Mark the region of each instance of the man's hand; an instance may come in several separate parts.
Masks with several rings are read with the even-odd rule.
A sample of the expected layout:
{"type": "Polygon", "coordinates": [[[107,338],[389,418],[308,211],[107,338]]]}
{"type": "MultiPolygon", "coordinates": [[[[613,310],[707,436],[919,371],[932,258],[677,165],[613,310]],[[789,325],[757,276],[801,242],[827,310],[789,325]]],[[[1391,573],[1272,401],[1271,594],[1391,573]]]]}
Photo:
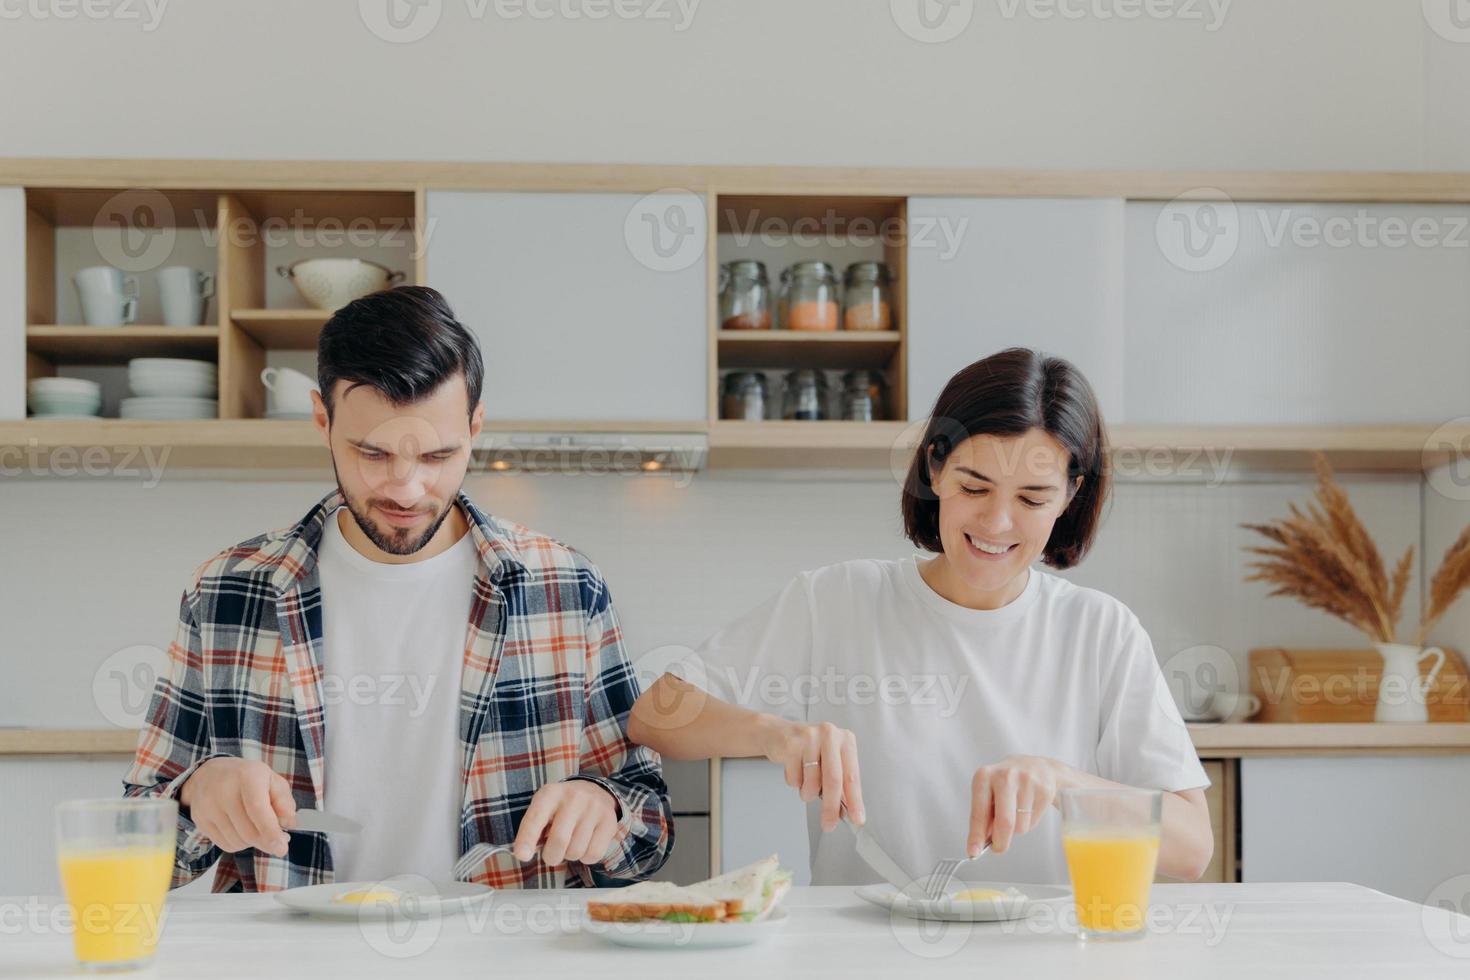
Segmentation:
{"type": "Polygon", "coordinates": [[[1046,809],[1058,800],[1057,763],[1043,757],[1015,755],[976,770],[972,780],[972,807],[967,854],[974,857],[988,838],[995,853],[1002,853],[1007,850],[1014,836],[1028,833],[1041,819],[1046,809]]]}
{"type": "Polygon", "coordinates": [[[599,863],[610,848],[619,824],[617,799],[599,785],[584,778],[543,785],[534,795],[520,826],[513,848],[514,857],[523,862],[530,860],[540,846],[542,861],[550,867],[566,862],[599,863]]]}
{"type": "Polygon", "coordinates": [[[856,738],[852,732],[826,722],[816,725],[808,725],[764,716],[766,731],[761,741],[764,757],[784,768],[786,784],[798,790],[803,803],[822,797],[821,825],[824,831],[834,830],[841,819],[840,808],[844,803],[854,822],[860,826],[865,818],[862,797],[856,738]]]}
{"type": "Polygon", "coordinates": [[[191,819],[204,835],[226,852],[235,853],[253,847],[279,857],[287,853],[289,838],[282,828],[293,826],[296,810],[287,780],[261,761],[221,757],[211,759],[200,765],[181,787],[178,795],[180,804],[189,808],[191,819]]]}

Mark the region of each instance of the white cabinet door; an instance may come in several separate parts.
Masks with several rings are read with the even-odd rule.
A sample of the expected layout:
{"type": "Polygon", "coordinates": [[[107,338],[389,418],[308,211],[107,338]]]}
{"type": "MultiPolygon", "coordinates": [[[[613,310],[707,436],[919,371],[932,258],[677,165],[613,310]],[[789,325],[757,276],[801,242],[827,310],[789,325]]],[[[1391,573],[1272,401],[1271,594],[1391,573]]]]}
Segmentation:
{"type": "Polygon", "coordinates": [[[660,195],[651,208],[648,196],[632,194],[437,192],[427,194],[427,283],[443,293],[461,321],[479,336],[486,366],[484,401],[491,420],[685,421],[702,424],[707,418],[707,283],[703,201],[690,195],[660,195]]]}
{"type": "Polygon", "coordinates": [[[810,885],[810,834],[820,832],[819,827],[811,827],[811,816],[819,816],[818,803],[810,804],[815,815],[785,783],[782,769],[763,759],[723,759],[720,766],[720,850],[722,871],[734,870],[773,853],[779,854],[783,867],[792,871],[794,884],[810,885]]]}
{"type": "Polygon", "coordinates": [[[1462,205],[1238,204],[1173,204],[1131,201],[1127,206],[1126,297],[1127,326],[1127,420],[1136,424],[1356,424],[1445,421],[1470,412],[1465,376],[1470,360],[1470,207],[1462,205]]]}
{"type": "Polygon", "coordinates": [[[27,321],[26,296],[27,268],[25,191],[18,187],[0,187],[0,419],[20,419],[26,416],[26,348],[25,329],[27,321]]]}
{"type": "Polygon", "coordinates": [[[1439,884],[1470,869],[1470,835],[1465,832],[1466,815],[1470,813],[1470,757],[1336,756],[1314,757],[1246,758],[1240,764],[1242,881],[1353,881],[1414,902],[1425,902],[1439,884]]]}
{"type": "Polygon", "coordinates": [[[1073,361],[1093,385],[1106,419],[1121,422],[1123,329],[1122,308],[1123,201],[1119,200],[912,198],[909,202],[910,241],[908,251],[909,418],[926,418],[946,381],[963,366],[1009,346],[1027,346],[1073,361]]]}

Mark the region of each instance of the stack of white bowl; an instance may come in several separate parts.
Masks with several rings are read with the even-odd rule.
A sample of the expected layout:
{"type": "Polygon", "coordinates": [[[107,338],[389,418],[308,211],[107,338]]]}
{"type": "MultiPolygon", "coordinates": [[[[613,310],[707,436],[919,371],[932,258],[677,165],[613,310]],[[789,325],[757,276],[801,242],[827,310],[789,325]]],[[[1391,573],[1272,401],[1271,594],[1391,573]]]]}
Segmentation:
{"type": "Polygon", "coordinates": [[[28,402],[34,418],[98,418],[102,402],[101,386],[97,382],[83,379],[64,377],[40,377],[30,381],[27,388],[28,402]]]}
{"type": "Polygon", "coordinates": [[[216,365],[207,361],[170,358],[134,358],[128,362],[128,384],[135,397],[122,399],[119,416],[126,419],[169,420],[218,418],[217,392],[218,382],[216,365]]]}

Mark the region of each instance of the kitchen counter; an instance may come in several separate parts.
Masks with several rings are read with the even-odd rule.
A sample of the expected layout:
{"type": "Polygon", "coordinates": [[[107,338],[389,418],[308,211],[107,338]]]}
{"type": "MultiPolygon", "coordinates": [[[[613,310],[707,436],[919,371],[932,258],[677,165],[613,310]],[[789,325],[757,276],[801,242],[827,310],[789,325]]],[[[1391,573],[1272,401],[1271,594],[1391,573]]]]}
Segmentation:
{"type": "MultiPolygon", "coordinates": [[[[1190,735],[1201,757],[1222,758],[1274,755],[1341,754],[1470,754],[1470,724],[1453,723],[1423,724],[1273,724],[1227,723],[1188,725],[1190,735]]],[[[97,754],[104,755],[132,755],[136,742],[136,732],[122,729],[0,729],[0,756],[97,754]]]]}
{"type": "MultiPolygon", "coordinates": [[[[480,910],[394,926],[316,920],[286,910],[268,894],[179,896],[171,901],[152,977],[352,977],[356,980],[390,976],[618,977],[885,976],[909,975],[1024,976],[1033,980],[1082,976],[1203,980],[1263,976],[1306,978],[1401,976],[1424,980],[1463,978],[1470,949],[1470,918],[1341,882],[1154,886],[1149,935],[1136,942],[1079,944],[1069,901],[1043,904],[1026,920],[1009,923],[921,923],[899,918],[859,900],[848,887],[794,888],[785,905],[788,923],[761,945],[725,950],[632,950],[580,930],[588,891],[505,892],[480,910]]],[[[12,909],[0,971],[7,976],[74,976],[69,933],[47,921],[60,898],[0,898],[0,908],[12,909]]]]}

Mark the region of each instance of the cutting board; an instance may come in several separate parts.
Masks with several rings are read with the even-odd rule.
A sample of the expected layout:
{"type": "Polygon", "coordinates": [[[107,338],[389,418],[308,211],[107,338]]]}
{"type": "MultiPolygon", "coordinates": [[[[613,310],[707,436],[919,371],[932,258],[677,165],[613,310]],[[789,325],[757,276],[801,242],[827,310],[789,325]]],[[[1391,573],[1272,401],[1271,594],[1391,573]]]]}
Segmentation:
{"type": "MultiPolygon", "coordinates": [[[[1252,721],[1286,723],[1348,723],[1373,722],[1383,661],[1376,650],[1262,648],[1249,651],[1250,691],[1262,700],[1262,708],[1252,721]]],[[[1445,648],[1446,662],[1426,697],[1429,722],[1464,722],[1470,719],[1470,678],[1464,660],[1457,651],[1445,648]]],[[[1421,677],[1433,666],[1433,659],[1421,664],[1421,677]]]]}

